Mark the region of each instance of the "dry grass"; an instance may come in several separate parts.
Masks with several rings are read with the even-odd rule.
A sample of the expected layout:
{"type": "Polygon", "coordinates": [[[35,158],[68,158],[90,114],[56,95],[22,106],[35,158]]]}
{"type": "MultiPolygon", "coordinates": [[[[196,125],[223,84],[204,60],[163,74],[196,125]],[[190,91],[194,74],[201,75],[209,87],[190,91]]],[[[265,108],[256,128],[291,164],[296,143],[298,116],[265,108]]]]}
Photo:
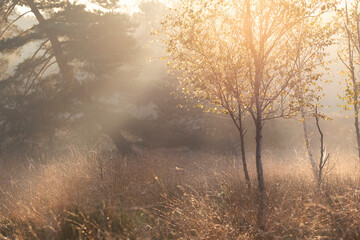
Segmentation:
{"type": "MultiPolygon", "coordinates": [[[[253,184],[252,189],[248,190],[243,179],[242,170],[234,156],[205,153],[190,153],[171,151],[150,151],[133,158],[99,155],[94,151],[86,151],[72,150],[67,156],[57,157],[50,161],[28,161],[24,164],[2,164],[0,172],[0,239],[360,239],[360,179],[359,168],[353,157],[333,157],[325,179],[322,191],[318,191],[311,175],[310,168],[302,154],[293,153],[283,157],[278,157],[269,153],[264,153],[264,158],[267,188],[266,231],[262,232],[257,228],[256,177],[252,171],[253,184]]],[[[249,158],[251,171],[254,168],[252,158],[249,158]]]]}

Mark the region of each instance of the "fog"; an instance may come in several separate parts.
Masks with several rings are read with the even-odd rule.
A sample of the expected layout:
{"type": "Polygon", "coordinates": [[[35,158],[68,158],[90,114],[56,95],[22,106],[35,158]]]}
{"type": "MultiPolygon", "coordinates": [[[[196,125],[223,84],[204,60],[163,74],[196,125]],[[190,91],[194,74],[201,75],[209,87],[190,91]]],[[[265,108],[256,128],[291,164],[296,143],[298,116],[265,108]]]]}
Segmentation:
{"type": "MultiPolygon", "coordinates": [[[[81,66],[81,57],[73,62],[75,77],[85,84],[92,81],[89,98],[83,102],[75,112],[70,113],[65,109],[60,110],[57,114],[69,117],[66,124],[50,123],[43,119],[26,121],[15,119],[22,130],[16,127],[12,130],[13,119],[4,117],[2,126],[4,134],[1,147],[11,152],[13,148],[27,154],[32,154],[63,149],[71,142],[77,145],[94,145],[103,136],[110,136],[114,143],[114,149],[123,145],[130,149],[153,148],[174,148],[211,149],[217,151],[238,151],[238,137],[229,117],[204,112],[198,107],[196,98],[189,103],[177,89],[178,85],[176,77],[170,74],[166,61],[161,59],[166,55],[165,47],[158,37],[150,34],[156,31],[174,2],[156,1],[125,1],[120,4],[121,15],[126,16],[122,21],[129,26],[127,34],[113,25],[112,34],[118,32],[119,42],[110,39],[96,40],[100,45],[93,45],[94,57],[102,52],[116,52],[113,64],[104,65],[108,72],[99,69],[98,73],[89,71],[81,66]],[[187,105],[187,108],[180,108],[179,105],[187,105]],[[44,144],[50,140],[55,143],[44,144]],[[121,44],[130,44],[129,47],[121,44]],[[22,131],[28,131],[26,135],[22,131]],[[120,36],[125,33],[126,37],[120,36]]],[[[320,101],[324,106],[323,110],[333,121],[323,121],[326,143],[333,149],[344,148],[354,150],[355,140],[352,124],[352,111],[345,112],[338,106],[343,104],[338,95],[343,95],[341,88],[342,77],[340,71],[345,68],[336,56],[342,43],[338,42],[328,49],[329,71],[324,74],[323,78],[332,81],[324,86],[325,98],[320,101]]],[[[300,119],[287,121],[279,119],[265,124],[264,147],[272,150],[303,149],[303,139],[300,119]]],[[[7,75],[12,75],[24,60],[32,56],[40,43],[36,41],[32,41],[16,49],[3,51],[2,57],[8,60],[7,75]]],[[[38,23],[30,13],[16,22],[16,26],[24,32],[38,23]]],[[[247,134],[247,147],[251,153],[254,148],[254,130],[249,115],[246,122],[247,134]]],[[[53,65],[42,74],[45,78],[58,74],[57,66],[53,65]]],[[[30,115],[32,111],[23,107],[23,116],[14,109],[13,113],[23,117],[30,115]]],[[[34,105],[34,112],[47,111],[40,106],[34,105]]],[[[96,60],[91,58],[89,64],[101,64],[96,60]]],[[[95,11],[94,5],[89,4],[86,8],[95,11]]],[[[314,124],[309,122],[311,131],[315,131],[314,124]]],[[[27,8],[20,8],[20,13],[25,12],[27,8]]],[[[2,50],[7,48],[4,39],[2,50]]],[[[317,137],[315,132],[314,137],[315,146],[317,137]]],[[[48,107],[56,109],[58,107],[49,105],[48,107]]]]}
{"type": "Polygon", "coordinates": [[[359,0],[349,1],[350,16],[345,15],[345,2],[326,1],[248,0],[53,0],[5,0],[0,2],[0,239],[247,239],[360,239],[359,190],[360,135],[352,107],[359,103],[351,79],[358,85],[360,41],[353,36],[347,43],[345,32],[360,30],[344,20],[347,16],[359,26],[359,0]],[[346,69],[348,46],[354,44],[354,75],[346,69]],[[264,34],[263,26],[269,26],[269,34],[264,34]]]}

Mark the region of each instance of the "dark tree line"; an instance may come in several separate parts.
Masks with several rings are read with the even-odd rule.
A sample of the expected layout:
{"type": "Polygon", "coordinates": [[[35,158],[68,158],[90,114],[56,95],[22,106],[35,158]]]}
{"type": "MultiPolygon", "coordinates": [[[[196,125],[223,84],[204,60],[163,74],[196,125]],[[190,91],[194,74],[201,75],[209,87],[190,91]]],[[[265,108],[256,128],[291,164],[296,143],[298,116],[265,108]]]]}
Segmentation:
{"type": "Polygon", "coordinates": [[[164,5],[156,1],[141,4],[142,12],[129,16],[117,10],[119,6],[112,1],[91,1],[101,10],[88,10],[85,5],[66,1],[1,0],[0,5],[0,66],[1,70],[0,81],[0,151],[28,153],[59,149],[73,143],[94,144],[102,134],[111,138],[115,146],[123,153],[131,152],[135,141],[139,146],[154,147],[177,147],[181,146],[196,147],[208,145],[220,148],[228,148],[227,134],[221,138],[218,130],[214,129],[217,119],[211,119],[206,122],[202,111],[198,109],[179,109],[178,105],[196,105],[196,100],[190,100],[174,97],[170,92],[175,92],[177,87],[167,73],[160,60],[155,65],[147,64],[145,59],[149,56],[161,56],[161,45],[152,50],[143,46],[149,43],[151,28],[167,9],[164,5]],[[149,105],[154,105],[152,116],[136,117],[135,110],[139,111],[149,105]],[[210,137],[215,134],[219,140],[215,141],[210,137]],[[135,136],[135,140],[127,136],[135,136]],[[159,68],[157,73],[153,68],[159,68]],[[158,17],[155,9],[159,12],[158,17]]]}
{"type": "MultiPolygon", "coordinates": [[[[0,42],[1,55],[3,59],[15,58],[19,60],[7,71],[8,75],[2,74],[0,101],[0,111],[2,144],[15,143],[15,147],[36,147],[33,145],[52,144],[59,135],[64,134],[70,128],[82,129],[90,134],[97,128],[106,132],[104,124],[107,114],[112,108],[121,89],[120,85],[129,70],[125,69],[136,59],[138,47],[132,35],[135,26],[126,15],[114,12],[111,4],[100,0],[98,4],[104,6],[103,11],[87,11],[85,5],[73,4],[67,1],[28,1],[1,1],[2,32],[0,42]],[[23,27],[20,21],[30,21],[34,23],[29,27],[23,27]],[[19,12],[18,7],[26,7],[27,12],[19,12]]],[[[114,141],[122,140],[118,135],[114,141]]]]}

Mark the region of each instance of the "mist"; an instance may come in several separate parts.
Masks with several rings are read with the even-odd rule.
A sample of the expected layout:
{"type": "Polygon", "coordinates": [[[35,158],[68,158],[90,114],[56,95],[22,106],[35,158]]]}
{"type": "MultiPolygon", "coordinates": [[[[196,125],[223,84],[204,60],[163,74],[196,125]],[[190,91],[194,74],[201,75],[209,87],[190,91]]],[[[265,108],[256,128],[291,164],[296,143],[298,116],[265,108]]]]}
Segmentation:
{"type": "Polygon", "coordinates": [[[94,0],[81,1],[6,0],[0,3],[0,208],[0,239],[321,239],[360,239],[359,180],[360,138],[358,116],[359,41],[358,28],[360,16],[358,0],[347,3],[334,1],[194,0],[136,0],[132,1],[94,0]]]}

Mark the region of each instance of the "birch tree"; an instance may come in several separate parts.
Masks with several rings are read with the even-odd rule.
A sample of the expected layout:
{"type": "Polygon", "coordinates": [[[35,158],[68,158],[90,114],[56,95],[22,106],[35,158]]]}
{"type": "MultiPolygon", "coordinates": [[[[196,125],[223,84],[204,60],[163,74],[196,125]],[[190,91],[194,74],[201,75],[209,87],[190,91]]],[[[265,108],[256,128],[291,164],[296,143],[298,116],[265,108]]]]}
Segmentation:
{"type": "Polygon", "coordinates": [[[225,7],[218,1],[186,1],[181,4],[180,8],[174,11],[162,24],[162,31],[166,34],[166,38],[163,39],[167,45],[167,49],[171,56],[168,58],[169,64],[175,72],[180,74],[181,91],[188,96],[199,100],[198,106],[209,112],[228,115],[232,120],[239,133],[240,141],[242,162],[245,180],[248,186],[250,186],[250,179],[247,167],[245,147],[245,134],[244,119],[249,106],[249,102],[246,92],[249,87],[246,80],[251,72],[247,70],[246,54],[241,45],[237,45],[237,41],[232,33],[233,29],[228,24],[231,19],[226,16],[218,16],[218,6],[225,7]]]}
{"type": "Polygon", "coordinates": [[[360,140],[359,117],[360,97],[359,79],[358,81],[359,76],[357,73],[359,69],[360,61],[360,17],[359,8],[360,0],[353,0],[349,6],[348,1],[345,1],[345,7],[339,10],[337,21],[340,19],[340,23],[338,22],[342,35],[342,41],[344,41],[346,45],[345,46],[338,55],[347,70],[342,72],[344,77],[345,87],[345,95],[340,97],[346,102],[342,107],[346,110],[354,110],[354,125],[355,129],[358,154],[358,158],[360,162],[360,140]]]}
{"type": "MultiPolygon", "coordinates": [[[[275,118],[288,118],[296,114],[297,109],[293,107],[291,99],[299,84],[306,87],[319,78],[296,78],[300,72],[306,71],[307,65],[311,64],[312,58],[307,58],[300,68],[297,64],[299,56],[303,51],[303,47],[293,43],[294,37],[298,35],[297,28],[305,19],[319,16],[333,5],[328,1],[284,1],[272,0],[268,1],[260,0],[184,0],[164,22],[162,32],[167,37],[165,41],[170,58],[169,64],[175,69],[181,72],[180,79],[186,87],[184,88],[188,93],[196,95],[200,93],[221,106],[221,97],[214,97],[213,91],[225,92],[230,99],[238,99],[250,114],[253,120],[256,131],[256,164],[259,198],[259,210],[258,219],[260,228],[264,230],[265,196],[266,189],[263,170],[262,153],[262,137],[264,123],[275,118]],[[238,90],[239,94],[232,93],[233,88],[238,90]]],[[[316,25],[310,25],[308,30],[316,31],[316,25]]],[[[224,113],[230,113],[227,109],[224,113]]]]}
{"type": "Polygon", "coordinates": [[[296,76],[297,79],[294,94],[291,99],[300,116],[302,125],[306,150],[312,169],[315,180],[321,185],[322,175],[322,170],[326,162],[324,152],[323,134],[320,127],[319,119],[329,119],[324,114],[320,113],[318,109],[323,107],[320,103],[321,99],[325,96],[323,89],[324,85],[330,82],[328,79],[324,79],[324,72],[329,70],[328,66],[329,62],[325,58],[327,54],[326,48],[334,43],[334,35],[337,29],[332,27],[330,22],[324,23],[324,21],[320,21],[321,16],[310,18],[305,18],[296,28],[297,33],[294,37],[293,45],[297,46],[297,56],[296,66],[299,70],[296,76]],[[316,163],[311,146],[311,139],[307,123],[309,119],[315,119],[318,131],[321,137],[320,162],[319,164],[316,163]]]}

